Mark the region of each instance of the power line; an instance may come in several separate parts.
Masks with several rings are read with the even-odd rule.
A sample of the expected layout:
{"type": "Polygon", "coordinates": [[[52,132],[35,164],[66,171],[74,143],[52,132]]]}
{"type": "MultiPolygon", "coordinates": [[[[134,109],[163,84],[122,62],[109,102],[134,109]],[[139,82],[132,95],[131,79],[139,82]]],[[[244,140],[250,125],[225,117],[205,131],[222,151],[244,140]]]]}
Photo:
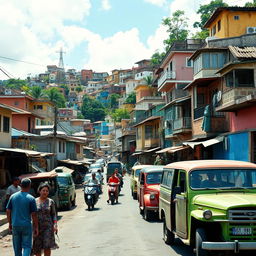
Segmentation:
{"type": "Polygon", "coordinates": [[[13,61],[20,62],[32,65],[40,66],[45,67],[45,65],[43,65],[31,62],[20,60],[15,59],[7,57],[1,56],[0,57],[0,58],[13,61]]]}
{"type": "Polygon", "coordinates": [[[11,78],[15,77],[13,76],[8,72],[1,67],[0,68],[0,69],[7,77],[11,79],[11,78]],[[8,73],[9,73],[9,74],[8,75],[8,73]]]}

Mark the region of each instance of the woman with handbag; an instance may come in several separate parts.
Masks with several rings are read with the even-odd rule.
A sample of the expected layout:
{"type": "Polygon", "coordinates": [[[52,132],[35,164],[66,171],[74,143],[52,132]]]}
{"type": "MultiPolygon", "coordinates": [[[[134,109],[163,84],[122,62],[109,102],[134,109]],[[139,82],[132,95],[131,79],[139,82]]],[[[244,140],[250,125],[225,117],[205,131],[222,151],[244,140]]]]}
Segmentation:
{"type": "Polygon", "coordinates": [[[55,204],[52,199],[48,198],[50,187],[48,183],[44,183],[39,186],[38,190],[39,196],[36,201],[38,212],[39,236],[34,237],[33,244],[33,254],[37,256],[41,256],[43,251],[44,256],[51,256],[51,249],[55,249],[59,247],[56,245],[54,233],[57,233],[58,229],[57,228],[57,217],[56,213],[55,204]]]}

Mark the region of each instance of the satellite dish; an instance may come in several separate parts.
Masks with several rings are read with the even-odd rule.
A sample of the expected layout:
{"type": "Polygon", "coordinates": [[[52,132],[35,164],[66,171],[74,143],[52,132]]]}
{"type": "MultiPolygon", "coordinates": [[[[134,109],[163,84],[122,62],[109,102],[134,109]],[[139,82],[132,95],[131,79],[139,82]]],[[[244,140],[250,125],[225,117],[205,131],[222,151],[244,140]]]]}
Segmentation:
{"type": "Polygon", "coordinates": [[[220,102],[222,98],[222,93],[223,92],[219,91],[217,93],[217,101],[220,102]]]}

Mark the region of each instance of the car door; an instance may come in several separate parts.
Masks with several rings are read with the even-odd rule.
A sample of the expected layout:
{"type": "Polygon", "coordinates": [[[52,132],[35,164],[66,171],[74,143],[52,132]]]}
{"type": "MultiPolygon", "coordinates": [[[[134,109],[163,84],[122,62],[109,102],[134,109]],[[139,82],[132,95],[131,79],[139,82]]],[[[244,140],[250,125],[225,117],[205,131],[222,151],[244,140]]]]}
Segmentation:
{"type": "Polygon", "coordinates": [[[171,189],[172,187],[174,170],[172,169],[168,169],[164,170],[162,177],[159,202],[159,209],[162,210],[163,208],[165,215],[165,219],[167,228],[170,230],[172,230],[171,223],[171,200],[172,202],[171,195],[171,189]]]}
{"type": "Polygon", "coordinates": [[[145,183],[145,173],[143,172],[141,172],[139,178],[140,176],[139,182],[138,180],[139,185],[138,183],[139,187],[139,202],[141,207],[144,207],[144,199],[145,183]]]}
{"type": "Polygon", "coordinates": [[[179,189],[179,193],[176,194],[175,199],[175,215],[176,223],[175,221],[176,227],[176,231],[177,235],[185,239],[187,238],[187,181],[186,172],[182,170],[179,170],[177,185],[179,189]]]}

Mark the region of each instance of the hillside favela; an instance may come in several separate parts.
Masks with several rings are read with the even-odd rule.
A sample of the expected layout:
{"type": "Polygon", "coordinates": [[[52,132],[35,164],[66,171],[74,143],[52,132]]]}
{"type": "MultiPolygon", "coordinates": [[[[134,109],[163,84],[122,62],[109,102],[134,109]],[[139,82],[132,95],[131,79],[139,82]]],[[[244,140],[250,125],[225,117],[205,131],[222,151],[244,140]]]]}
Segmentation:
{"type": "Polygon", "coordinates": [[[0,5],[0,27],[3,35],[0,41],[0,256],[7,256],[87,256],[92,255],[121,256],[187,256],[256,255],[256,0],[133,0],[125,1],[109,0],[95,1],[85,0],[42,2],[11,0],[0,5]]]}

